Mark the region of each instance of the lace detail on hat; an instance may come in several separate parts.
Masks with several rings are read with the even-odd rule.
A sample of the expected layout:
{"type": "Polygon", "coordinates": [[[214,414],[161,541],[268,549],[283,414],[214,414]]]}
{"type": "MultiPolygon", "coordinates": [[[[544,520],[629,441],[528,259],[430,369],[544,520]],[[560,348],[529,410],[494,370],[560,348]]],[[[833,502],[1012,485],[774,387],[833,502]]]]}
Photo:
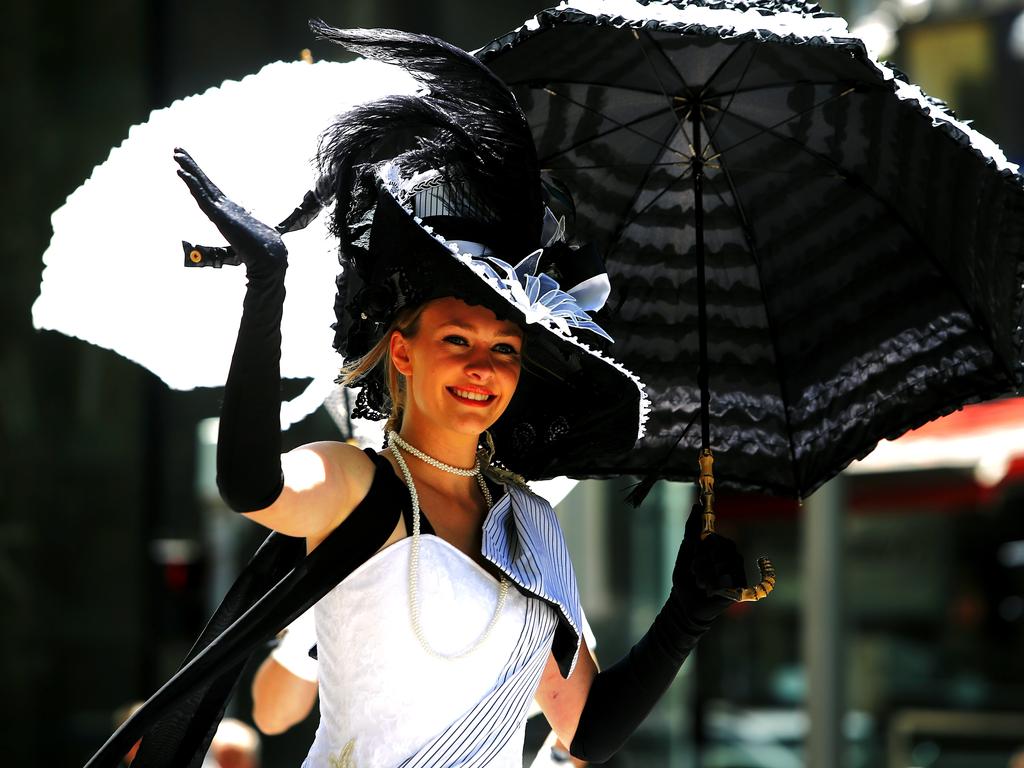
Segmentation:
{"type": "Polygon", "coordinates": [[[357,384],[361,387],[351,414],[353,418],[365,419],[376,421],[386,418],[390,412],[390,399],[382,382],[379,377],[370,375],[366,377],[357,384]]]}

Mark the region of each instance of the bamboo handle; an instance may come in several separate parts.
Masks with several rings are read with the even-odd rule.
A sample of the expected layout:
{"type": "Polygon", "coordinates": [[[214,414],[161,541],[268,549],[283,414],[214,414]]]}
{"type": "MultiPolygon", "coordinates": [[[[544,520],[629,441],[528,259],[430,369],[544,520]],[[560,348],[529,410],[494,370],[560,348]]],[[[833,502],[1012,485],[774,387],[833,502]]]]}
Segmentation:
{"type": "MultiPolygon", "coordinates": [[[[703,526],[701,534],[701,540],[715,532],[713,457],[711,449],[703,449],[698,460],[700,468],[699,484],[703,511],[703,526]]],[[[774,589],[776,582],[776,571],[768,557],[760,557],[757,561],[761,579],[757,584],[741,588],[725,588],[715,593],[737,602],[755,602],[766,598],[774,589]]]]}

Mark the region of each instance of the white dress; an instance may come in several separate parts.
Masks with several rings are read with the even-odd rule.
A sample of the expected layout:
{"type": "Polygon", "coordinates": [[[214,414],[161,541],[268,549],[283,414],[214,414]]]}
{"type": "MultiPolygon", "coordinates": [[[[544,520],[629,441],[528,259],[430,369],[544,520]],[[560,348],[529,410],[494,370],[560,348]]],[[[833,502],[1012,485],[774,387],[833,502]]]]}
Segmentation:
{"type": "MultiPolygon", "coordinates": [[[[511,484],[484,519],[482,555],[512,581],[503,610],[486,642],[460,659],[440,659],[423,649],[413,632],[409,613],[408,564],[411,540],[407,538],[377,553],[328,593],[315,607],[321,721],[303,768],[451,768],[460,767],[521,768],[526,715],[549,654],[553,651],[563,673],[572,673],[579,649],[580,608],[574,573],[551,506],[525,488],[511,484]]],[[[420,537],[419,594],[421,625],[431,647],[442,653],[455,653],[476,642],[490,622],[497,600],[499,581],[472,559],[434,534],[420,537]]]]}

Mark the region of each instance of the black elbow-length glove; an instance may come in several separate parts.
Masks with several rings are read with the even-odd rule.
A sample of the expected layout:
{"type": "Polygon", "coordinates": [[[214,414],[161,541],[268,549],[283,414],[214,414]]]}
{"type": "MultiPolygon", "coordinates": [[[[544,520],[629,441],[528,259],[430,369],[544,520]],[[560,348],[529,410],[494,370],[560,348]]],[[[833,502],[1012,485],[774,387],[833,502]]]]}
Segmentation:
{"type": "Polygon", "coordinates": [[[623,659],[598,674],[593,682],[570,748],[573,757],[600,764],[610,758],[641,723],[670,685],[683,662],[712,623],[733,601],[713,593],[716,589],[746,586],[743,562],[733,542],[714,533],[701,541],[702,507],[695,503],[686,524],[684,538],[677,556],[669,597],[648,631],[623,659]]]}
{"type": "Polygon", "coordinates": [[[287,250],[278,231],[259,221],[224,195],[184,150],[176,149],[173,157],[180,167],[178,174],[184,181],[201,209],[215,225],[244,263],[248,280],[241,321],[226,384],[220,418],[217,454],[217,482],[223,500],[237,512],[255,511],[271,505],[284,487],[281,465],[280,394],[281,317],[285,294],[284,279],[287,266],[287,250]]]}

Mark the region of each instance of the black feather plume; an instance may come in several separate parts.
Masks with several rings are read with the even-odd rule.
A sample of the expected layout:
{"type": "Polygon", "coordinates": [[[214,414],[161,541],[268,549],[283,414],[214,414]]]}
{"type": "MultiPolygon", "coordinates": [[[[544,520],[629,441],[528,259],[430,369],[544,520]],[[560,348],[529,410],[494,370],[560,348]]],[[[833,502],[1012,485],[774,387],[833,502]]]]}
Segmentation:
{"type": "Polygon", "coordinates": [[[424,87],[417,95],[396,95],[365,104],[341,115],[322,137],[318,158],[321,173],[333,178],[336,197],[335,227],[344,244],[351,222],[362,218],[360,195],[354,165],[390,158],[409,174],[424,170],[456,171],[482,203],[497,246],[513,255],[524,255],[538,246],[543,216],[543,202],[539,166],[529,126],[511,91],[473,55],[434,37],[392,30],[338,30],[316,20],[310,22],[311,29],[321,38],[335,42],[360,55],[402,67],[424,87]],[[398,148],[393,154],[381,156],[380,147],[398,148]]]}

